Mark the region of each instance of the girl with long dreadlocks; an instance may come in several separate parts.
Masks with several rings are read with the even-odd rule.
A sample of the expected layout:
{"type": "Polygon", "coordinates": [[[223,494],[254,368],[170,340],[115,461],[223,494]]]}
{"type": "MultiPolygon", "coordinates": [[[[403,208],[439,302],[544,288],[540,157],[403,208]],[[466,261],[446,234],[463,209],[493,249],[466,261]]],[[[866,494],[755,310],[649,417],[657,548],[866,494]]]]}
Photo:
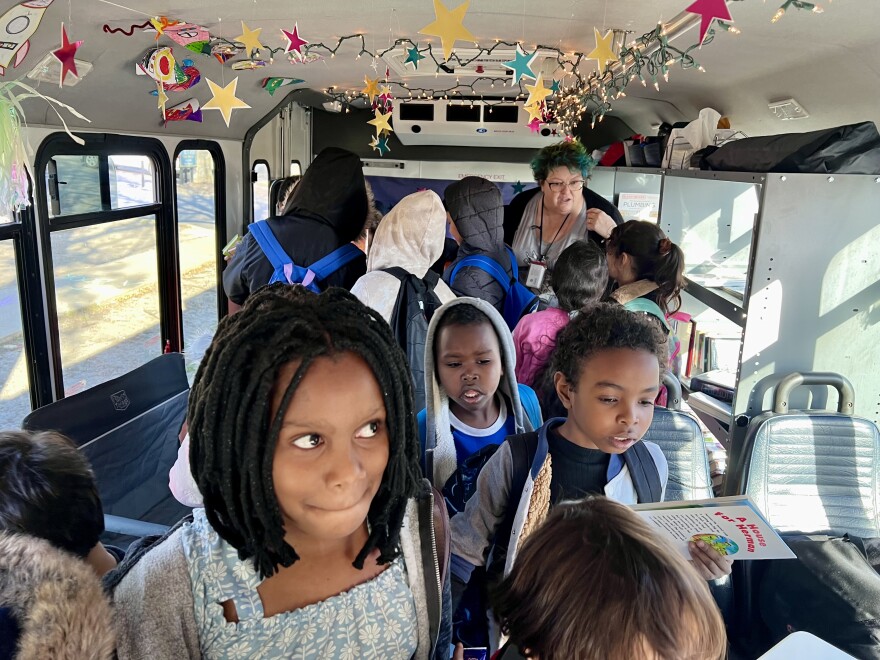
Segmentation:
{"type": "Polygon", "coordinates": [[[272,285],[253,294],[239,313],[222,321],[198,371],[189,402],[192,471],[205,505],[157,542],[134,552],[108,580],[118,613],[119,658],[373,658],[435,660],[449,657],[448,588],[441,587],[445,561],[434,542],[445,537],[434,525],[431,490],[420,476],[419,449],[408,366],[389,328],[382,318],[342,289],[331,289],[319,295],[288,285],[272,285]]]}

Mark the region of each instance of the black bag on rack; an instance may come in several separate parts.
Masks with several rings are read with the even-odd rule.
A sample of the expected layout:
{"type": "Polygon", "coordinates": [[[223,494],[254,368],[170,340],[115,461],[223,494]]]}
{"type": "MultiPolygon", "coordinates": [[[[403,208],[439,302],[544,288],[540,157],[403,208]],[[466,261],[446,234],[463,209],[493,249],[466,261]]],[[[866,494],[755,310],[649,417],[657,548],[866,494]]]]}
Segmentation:
{"type": "Polygon", "coordinates": [[[725,171],[807,173],[880,174],[880,134],[873,122],[864,122],[856,124],[810,132],[746,138],[729,142],[704,158],[700,163],[702,169],[725,171]]]}

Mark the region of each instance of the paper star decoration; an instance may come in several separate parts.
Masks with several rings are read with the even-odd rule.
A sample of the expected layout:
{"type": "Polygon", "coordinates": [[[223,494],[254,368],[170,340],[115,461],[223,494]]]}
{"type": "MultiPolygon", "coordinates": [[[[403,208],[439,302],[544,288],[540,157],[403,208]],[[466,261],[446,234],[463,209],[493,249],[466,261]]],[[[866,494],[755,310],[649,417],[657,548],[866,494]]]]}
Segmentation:
{"type": "Polygon", "coordinates": [[[166,105],[168,98],[164,90],[164,86],[161,82],[157,82],[158,109],[162,110],[163,119],[166,114],[166,105]]]}
{"type": "Polygon", "coordinates": [[[287,54],[295,50],[299,55],[303,55],[301,48],[309,43],[309,42],[300,38],[298,34],[298,24],[295,22],[294,30],[290,32],[286,30],[281,30],[288,41],[288,45],[285,51],[287,54]]]}
{"type": "Polygon", "coordinates": [[[369,143],[369,147],[375,150],[377,150],[378,144],[379,141],[378,136],[373,136],[370,142],[369,143]]]}
{"type": "Polygon", "coordinates": [[[376,126],[377,135],[381,136],[383,132],[391,133],[393,130],[388,122],[392,113],[384,113],[377,109],[374,112],[374,118],[366,123],[376,126]]]}
{"type": "Polygon", "coordinates": [[[414,65],[414,69],[418,70],[418,61],[426,58],[419,53],[417,46],[415,46],[406,50],[407,54],[407,57],[404,61],[404,65],[410,63],[414,65]]]}
{"type": "Polygon", "coordinates": [[[700,37],[700,42],[702,45],[706,34],[714,19],[730,22],[733,20],[725,0],[697,0],[686,9],[687,12],[701,14],[700,37]]]}
{"type": "Polygon", "coordinates": [[[451,11],[444,6],[441,0],[434,0],[435,21],[418,32],[428,36],[440,37],[445,59],[448,60],[452,53],[456,40],[476,42],[476,38],[463,24],[464,16],[468,8],[470,0],[467,0],[451,11]]]}
{"type": "Polygon", "coordinates": [[[536,77],[531,67],[532,64],[537,55],[537,50],[530,55],[523,52],[519,45],[517,45],[515,59],[504,63],[504,65],[513,70],[513,83],[516,84],[525,76],[534,80],[536,77]]]}
{"type": "Polygon", "coordinates": [[[524,106],[524,109],[528,112],[529,116],[529,120],[531,121],[536,119],[540,121],[543,117],[543,111],[540,103],[537,104],[524,106]]]}
{"type": "Polygon", "coordinates": [[[612,62],[618,59],[612,49],[613,31],[608,29],[604,37],[600,33],[594,26],[594,32],[596,43],[596,47],[585,57],[588,59],[595,59],[598,64],[598,69],[600,73],[604,72],[609,62],[612,62]]]}
{"type": "Polygon", "coordinates": [[[365,77],[364,80],[367,86],[361,90],[362,93],[368,96],[370,103],[372,104],[375,97],[379,95],[380,92],[378,82],[379,84],[379,79],[370,79],[369,77],[365,77]]]}
{"type": "Polygon", "coordinates": [[[523,184],[519,181],[518,181],[512,186],[513,188],[514,194],[518,194],[524,191],[525,187],[525,184],[523,184]]]}
{"type": "Polygon", "coordinates": [[[390,152],[390,148],[388,145],[388,136],[383,136],[378,139],[376,148],[382,158],[383,156],[390,152]]]}
{"type": "Polygon", "coordinates": [[[82,40],[71,43],[69,40],[63,22],[61,26],[62,47],[52,52],[53,56],[58,59],[62,66],[61,70],[59,86],[63,86],[64,81],[68,72],[72,73],[75,77],[79,78],[75,63],[75,56],[76,50],[83,44],[82,40]]]}
{"type": "Polygon", "coordinates": [[[528,127],[529,127],[532,133],[537,133],[539,130],[540,126],[540,122],[538,119],[534,119],[528,123],[528,127]]]}
{"type": "Polygon", "coordinates": [[[236,96],[238,77],[237,77],[224,87],[219,86],[209,79],[206,79],[212,94],[212,98],[202,106],[202,110],[214,109],[221,112],[227,127],[229,127],[232,113],[234,109],[248,109],[251,107],[236,96]]]}
{"type": "Polygon", "coordinates": [[[556,93],[560,92],[560,81],[554,79],[552,82],[551,88],[551,92],[556,93]]]}
{"type": "Polygon", "coordinates": [[[262,49],[263,45],[260,41],[260,35],[263,28],[258,28],[254,30],[249,29],[247,25],[241,20],[242,30],[242,34],[236,37],[234,41],[242,43],[245,47],[245,54],[249,56],[254,50],[262,49]]]}
{"type": "Polygon", "coordinates": [[[539,105],[549,96],[552,94],[551,90],[544,86],[543,74],[539,73],[538,77],[534,85],[530,85],[526,84],[525,87],[529,92],[529,96],[525,106],[539,105]]]}

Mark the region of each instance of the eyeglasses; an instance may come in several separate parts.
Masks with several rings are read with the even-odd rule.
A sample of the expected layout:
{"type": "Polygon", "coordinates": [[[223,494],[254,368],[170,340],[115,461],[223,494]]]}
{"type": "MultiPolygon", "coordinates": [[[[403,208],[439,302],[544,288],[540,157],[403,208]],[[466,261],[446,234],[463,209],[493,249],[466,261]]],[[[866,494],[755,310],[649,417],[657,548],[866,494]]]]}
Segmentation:
{"type": "Polygon", "coordinates": [[[557,192],[561,191],[566,185],[570,191],[575,192],[583,189],[585,182],[584,180],[575,180],[577,181],[563,182],[559,181],[547,182],[547,184],[552,191],[557,192]]]}

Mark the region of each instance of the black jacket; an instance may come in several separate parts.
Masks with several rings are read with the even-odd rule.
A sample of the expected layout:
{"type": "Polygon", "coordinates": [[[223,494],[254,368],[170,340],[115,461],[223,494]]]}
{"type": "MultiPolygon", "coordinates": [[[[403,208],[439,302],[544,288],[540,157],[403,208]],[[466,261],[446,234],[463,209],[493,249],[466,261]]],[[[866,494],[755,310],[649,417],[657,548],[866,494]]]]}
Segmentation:
{"type": "MultiPolygon", "coordinates": [[[[269,226],[282,247],[298,266],[307,267],[339,247],[356,239],[363,227],[367,214],[368,203],[361,162],[355,154],[339,148],[328,148],[321,152],[311,164],[294,190],[289,215],[268,218],[269,226]]],[[[223,273],[223,284],[227,297],[236,304],[242,304],[251,293],[269,282],[274,269],[252,235],[247,233],[223,273]]],[[[359,278],[366,273],[366,257],[359,256],[323,281],[324,287],[340,286],[349,290],[359,278]]]]}
{"type": "MultiPolygon", "coordinates": [[[[530,199],[539,192],[541,188],[537,187],[518,194],[511,201],[504,211],[504,241],[511,245],[522,218],[523,214],[530,199]]],[[[619,225],[623,223],[623,219],[617,208],[605,198],[589,189],[585,186],[582,191],[587,209],[596,208],[606,213],[619,225]]],[[[589,230],[587,237],[601,245],[605,240],[598,234],[589,230]]]]}
{"type": "Polygon", "coordinates": [[[452,271],[463,258],[474,255],[486,256],[494,260],[511,276],[510,258],[505,248],[503,233],[504,208],[500,190],[495,183],[478,177],[467,177],[450,185],[445,191],[444,202],[462,239],[456,259],[445,269],[444,278],[456,295],[481,298],[503,313],[504,291],[499,283],[489,274],[477,267],[467,266],[461,269],[453,282],[451,278],[452,271]]]}

